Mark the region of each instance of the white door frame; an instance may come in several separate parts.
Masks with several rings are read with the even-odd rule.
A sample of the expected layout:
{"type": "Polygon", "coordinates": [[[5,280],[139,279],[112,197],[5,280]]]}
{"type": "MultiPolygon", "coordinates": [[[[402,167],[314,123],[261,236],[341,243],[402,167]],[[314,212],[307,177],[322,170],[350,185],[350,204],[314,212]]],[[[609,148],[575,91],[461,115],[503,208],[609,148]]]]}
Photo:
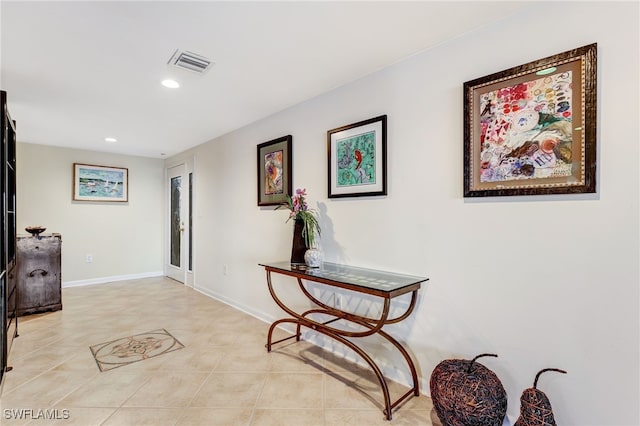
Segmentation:
{"type": "MultiPolygon", "coordinates": [[[[184,161],[165,164],[165,239],[164,262],[164,275],[181,282],[190,287],[194,287],[194,278],[193,269],[196,269],[194,264],[191,271],[188,266],[189,252],[189,217],[190,213],[189,208],[189,174],[193,172],[192,162],[184,161]],[[178,175],[182,176],[181,185],[181,227],[183,230],[181,237],[181,265],[179,269],[171,264],[171,234],[170,230],[171,224],[171,188],[170,181],[171,175],[175,176],[178,175]]],[[[195,182],[195,174],[192,174],[193,180],[195,182]]],[[[194,258],[191,252],[192,260],[194,258]]]]}

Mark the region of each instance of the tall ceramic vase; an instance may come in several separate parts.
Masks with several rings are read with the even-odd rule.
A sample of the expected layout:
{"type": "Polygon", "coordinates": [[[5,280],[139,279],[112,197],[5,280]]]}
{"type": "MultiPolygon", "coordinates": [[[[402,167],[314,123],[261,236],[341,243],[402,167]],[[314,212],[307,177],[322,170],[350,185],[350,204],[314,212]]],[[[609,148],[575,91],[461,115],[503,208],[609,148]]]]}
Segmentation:
{"type": "Polygon", "coordinates": [[[302,219],[295,219],[293,236],[291,256],[291,264],[304,265],[305,261],[304,256],[307,249],[306,243],[302,234],[303,233],[304,223],[302,219]]]}

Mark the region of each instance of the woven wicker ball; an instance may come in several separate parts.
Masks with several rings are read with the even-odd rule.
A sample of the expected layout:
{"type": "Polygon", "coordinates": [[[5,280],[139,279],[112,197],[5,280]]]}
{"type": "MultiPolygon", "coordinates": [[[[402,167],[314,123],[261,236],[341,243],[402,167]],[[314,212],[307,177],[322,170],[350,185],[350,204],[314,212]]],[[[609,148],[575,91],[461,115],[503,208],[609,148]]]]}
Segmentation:
{"type": "Polygon", "coordinates": [[[472,361],[459,359],[445,360],[437,365],[432,374],[430,380],[431,396],[436,413],[444,426],[502,426],[505,417],[507,408],[507,394],[502,384],[494,372],[475,361],[479,358],[485,356],[498,356],[494,354],[482,354],[477,356],[472,361]]]}
{"type": "Polygon", "coordinates": [[[556,426],[551,404],[547,396],[541,391],[537,389],[537,383],[541,374],[547,371],[554,371],[566,374],[566,371],[553,368],[547,368],[538,372],[535,378],[533,388],[525,389],[521,397],[521,413],[514,426],[556,426]]]}

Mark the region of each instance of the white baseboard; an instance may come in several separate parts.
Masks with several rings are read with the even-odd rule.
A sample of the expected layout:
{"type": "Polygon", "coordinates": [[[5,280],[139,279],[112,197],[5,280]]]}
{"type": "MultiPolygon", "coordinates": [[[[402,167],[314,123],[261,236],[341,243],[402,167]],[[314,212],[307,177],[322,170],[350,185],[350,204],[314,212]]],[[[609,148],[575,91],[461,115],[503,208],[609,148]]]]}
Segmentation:
{"type": "Polygon", "coordinates": [[[74,287],[101,284],[112,282],[128,280],[132,280],[144,278],[157,277],[164,276],[164,271],[155,271],[153,272],[148,272],[144,273],[123,275],[103,277],[88,279],[84,280],[70,281],[62,281],[62,288],[74,287]]]}
{"type": "Polygon", "coordinates": [[[197,285],[192,288],[196,291],[221,302],[249,315],[266,323],[271,323],[278,319],[261,311],[255,310],[247,306],[240,304],[235,300],[230,299],[218,293],[197,286],[197,285]]]}

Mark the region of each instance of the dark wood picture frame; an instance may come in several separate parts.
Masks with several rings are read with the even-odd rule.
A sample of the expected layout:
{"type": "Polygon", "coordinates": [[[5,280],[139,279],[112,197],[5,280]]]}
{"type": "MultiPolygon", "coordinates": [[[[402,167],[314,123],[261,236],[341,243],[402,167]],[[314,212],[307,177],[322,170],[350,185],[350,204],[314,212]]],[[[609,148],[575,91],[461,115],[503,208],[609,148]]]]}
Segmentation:
{"type": "Polygon", "coordinates": [[[262,206],[279,205],[287,203],[287,196],[291,195],[292,191],[292,136],[288,135],[266,142],[262,143],[257,146],[257,205],[262,206]]]}
{"type": "Polygon", "coordinates": [[[594,43],[464,83],[464,197],[591,193],[596,192],[597,47],[594,43]]]}
{"type": "Polygon", "coordinates": [[[387,115],[376,117],[330,130],[327,133],[328,167],[328,197],[333,198],[387,195],[387,115]]]}

